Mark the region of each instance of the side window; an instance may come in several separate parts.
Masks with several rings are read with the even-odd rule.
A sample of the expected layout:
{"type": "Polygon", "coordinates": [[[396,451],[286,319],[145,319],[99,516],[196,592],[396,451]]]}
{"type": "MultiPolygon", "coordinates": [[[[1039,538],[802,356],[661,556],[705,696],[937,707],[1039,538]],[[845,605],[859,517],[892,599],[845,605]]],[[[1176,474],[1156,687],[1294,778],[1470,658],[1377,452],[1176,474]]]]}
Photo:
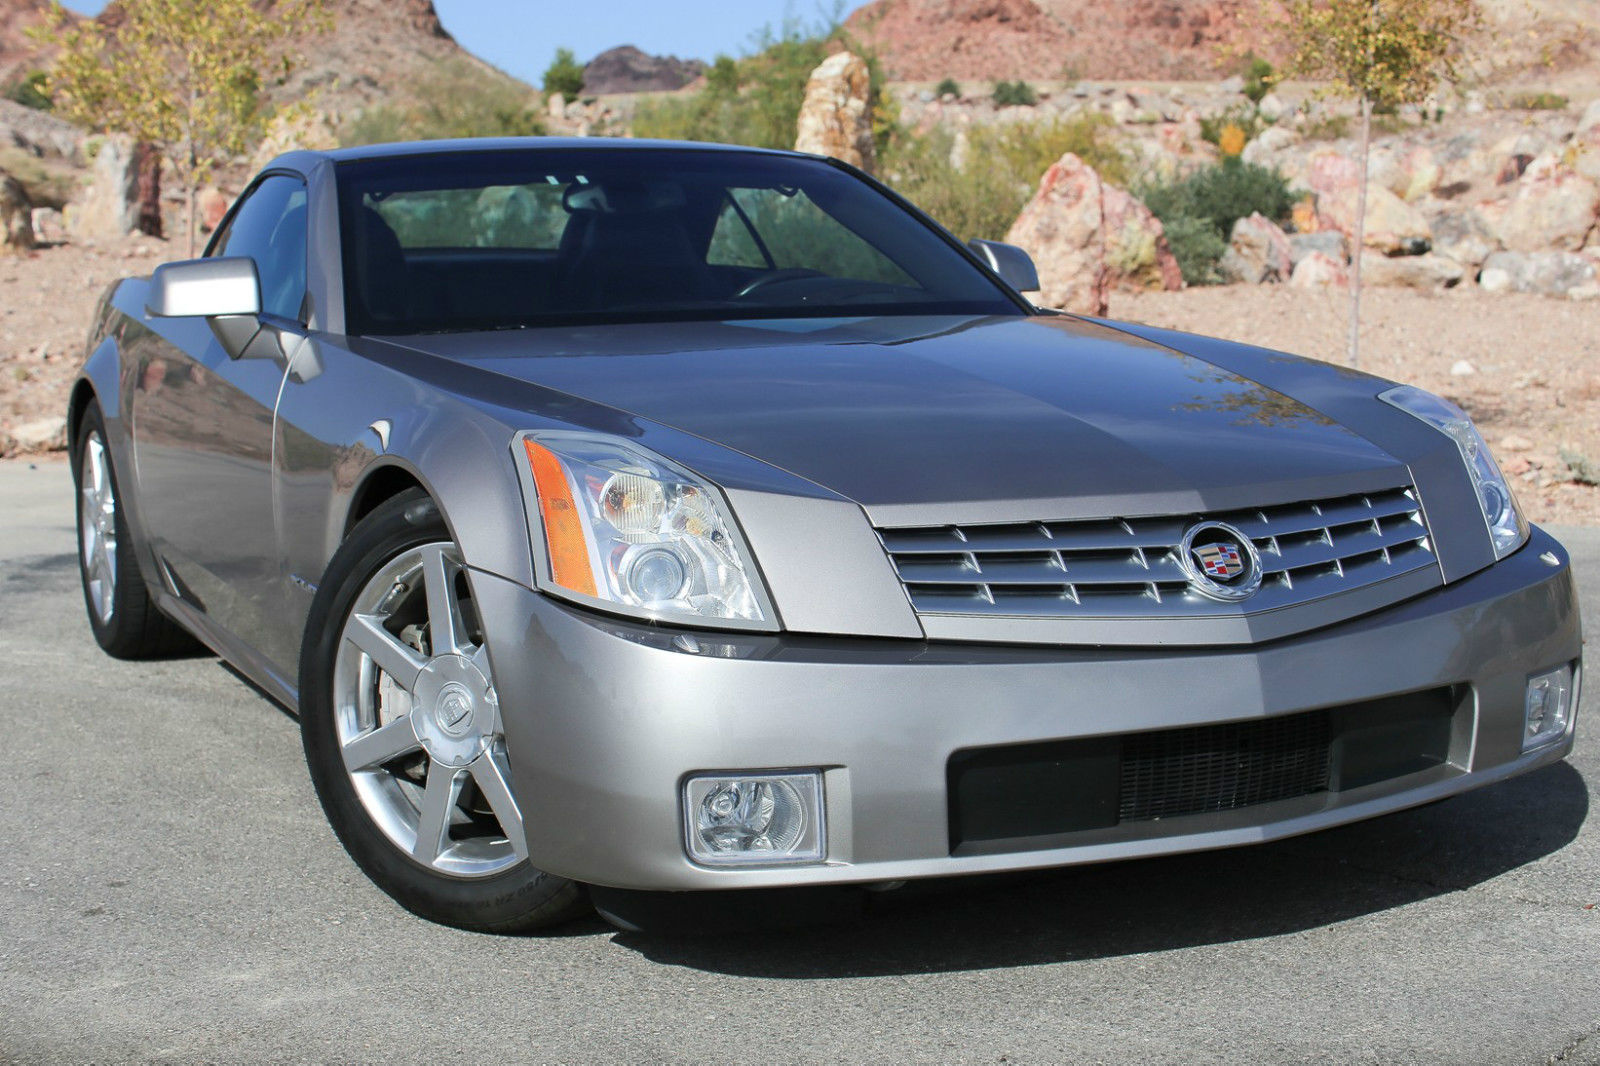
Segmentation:
{"type": "Polygon", "coordinates": [[[296,178],[276,175],[266,178],[247,197],[217,239],[210,254],[214,257],[245,256],[255,259],[262,286],[263,312],[296,321],[301,319],[307,284],[307,195],[305,185],[296,178]]]}

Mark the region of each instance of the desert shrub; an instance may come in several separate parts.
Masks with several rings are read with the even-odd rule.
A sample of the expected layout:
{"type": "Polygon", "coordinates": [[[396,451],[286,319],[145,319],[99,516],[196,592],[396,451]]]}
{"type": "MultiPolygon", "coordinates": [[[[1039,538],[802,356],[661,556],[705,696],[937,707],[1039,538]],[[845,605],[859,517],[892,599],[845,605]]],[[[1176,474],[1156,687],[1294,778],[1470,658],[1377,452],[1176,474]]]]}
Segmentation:
{"type": "Polygon", "coordinates": [[[935,90],[936,95],[940,97],[947,95],[960,96],[961,92],[961,88],[958,82],[951,78],[947,77],[939,82],[935,90]]]}
{"type": "Polygon", "coordinates": [[[691,141],[711,141],[769,148],[793,148],[798,118],[810,74],[829,55],[835,42],[840,42],[868,62],[872,103],[879,149],[884,145],[895,117],[889,100],[880,90],[887,81],[874,53],[847,37],[837,25],[827,24],[807,28],[791,23],[776,32],[769,27],[758,40],[758,51],[742,59],[720,56],[708,72],[706,87],[698,94],[669,96],[642,102],[633,117],[632,128],[636,136],[691,141]]]}
{"type": "Polygon", "coordinates": [[[1136,192],[1163,224],[1186,281],[1199,285],[1216,281],[1215,267],[1226,249],[1235,221],[1256,212],[1277,222],[1289,218],[1294,202],[1286,179],[1276,169],[1243,162],[1236,157],[1226,157],[1218,164],[1203,168],[1179,179],[1143,184],[1136,192]]]}
{"type": "Polygon", "coordinates": [[[1016,81],[998,81],[993,84],[992,95],[995,105],[1000,107],[1011,106],[1035,106],[1039,99],[1036,91],[1028,82],[1021,80],[1016,81]]]}
{"type": "Polygon", "coordinates": [[[446,59],[433,64],[405,97],[393,103],[368,109],[355,116],[340,133],[347,144],[368,144],[407,140],[536,135],[544,132],[543,122],[526,88],[509,77],[485,75],[480,69],[460,59],[446,59]]]}
{"type": "Polygon", "coordinates": [[[52,109],[53,105],[47,90],[48,74],[41,70],[35,70],[14,81],[5,88],[3,95],[14,102],[35,110],[48,111],[52,109]]]}
{"type": "Polygon", "coordinates": [[[1513,109],[1534,111],[1539,110],[1563,110],[1569,105],[1569,98],[1555,92],[1519,93],[1508,102],[1508,106],[1513,109]]]}
{"type": "Polygon", "coordinates": [[[1275,80],[1276,70],[1269,61],[1257,56],[1249,56],[1243,72],[1245,82],[1244,93],[1248,99],[1257,104],[1270,92],[1275,80]]]}
{"type": "Polygon", "coordinates": [[[957,133],[946,127],[936,127],[923,134],[898,129],[880,158],[880,174],[896,190],[961,238],[1002,239],[1036,188],[1043,173],[1069,151],[1077,155],[1113,184],[1127,184],[1129,162],[1113,143],[1114,125],[1103,116],[975,126],[965,132],[966,145],[958,151],[957,133]]]}
{"type": "Polygon", "coordinates": [[[1214,145],[1220,146],[1223,132],[1231,126],[1239,129],[1247,142],[1259,134],[1267,125],[1253,104],[1237,104],[1229,107],[1217,115],[1200,118],[1201,138],[1214,145]]]}
{"type": "Polygon", "coordinates": [[[560,93],[569,100],[581,95],[584,83],[584,70],[582,65],[578,63],[572,50],[563,47],[557,49],[554,59],[544,73],[542,87],[547,94],[560,93]]]}

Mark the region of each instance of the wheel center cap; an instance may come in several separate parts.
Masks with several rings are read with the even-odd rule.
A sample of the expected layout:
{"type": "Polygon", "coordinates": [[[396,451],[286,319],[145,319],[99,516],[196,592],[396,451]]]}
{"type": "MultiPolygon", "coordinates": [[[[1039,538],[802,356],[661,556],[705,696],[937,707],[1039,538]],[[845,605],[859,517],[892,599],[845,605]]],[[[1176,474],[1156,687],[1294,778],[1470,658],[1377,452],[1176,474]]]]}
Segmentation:
{"type": "Polygon", "coordinates": [[[453,736],[460,736],[469,730],[475,702],[472,695],[463,685],[453,682],[445,685],[440,694],[434,713],[440,727],[447,733],[453,736]]]}
{"type": "Polygon", "coordinates": [[[432,660],[419,676],[413,692],[412,726],[419,742],[433,761],[452,767],[465,766],[482,753],[493,739],[496,727],[496,705],[492,689],[486,677],[465,657],[446,654],[432,660]]]}

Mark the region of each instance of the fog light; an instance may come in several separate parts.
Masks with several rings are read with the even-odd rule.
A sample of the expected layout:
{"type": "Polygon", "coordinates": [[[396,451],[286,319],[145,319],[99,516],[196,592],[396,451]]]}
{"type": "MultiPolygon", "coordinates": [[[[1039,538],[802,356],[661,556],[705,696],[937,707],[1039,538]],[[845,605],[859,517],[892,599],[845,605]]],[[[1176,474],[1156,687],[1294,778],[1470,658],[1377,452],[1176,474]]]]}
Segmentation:
{"type": "Polygon", "coordinates": [[[1530,678],[1527,686],[1525,704],[1525,727],[1522,748],[1526,753],[1564,737],[1572,720],[1574,687],[1572,666],[1565,666],[1530,678]]]}
{"type": "Polygon", "coordinates": [[[820,861],[825,853],[821,773],[808,773],[699,776],[688,781],[685,787],[686,842],[692,859],[708,865],[805,863],[820,861]]]}

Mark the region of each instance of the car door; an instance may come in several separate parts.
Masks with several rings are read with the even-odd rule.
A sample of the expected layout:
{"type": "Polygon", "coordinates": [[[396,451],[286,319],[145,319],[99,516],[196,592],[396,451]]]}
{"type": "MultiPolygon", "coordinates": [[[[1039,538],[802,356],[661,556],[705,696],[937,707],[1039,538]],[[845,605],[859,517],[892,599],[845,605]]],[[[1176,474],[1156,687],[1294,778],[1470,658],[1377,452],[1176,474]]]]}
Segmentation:
{"type": "MultiPolygon", "coordinates": [[[[213,242],[207,257],[251,257],[256,263],[262,289],[261,331],[254,342],[231,353],[205,318],[151,318],[146,323],[155,336],[140,348],[132,402],[132,427],[144,523],[163,572],[157,577],[190,606],[258,656],[268,655],[259,636],[271,633],[282,606],[283,584],[276,540],[272,491],[273,417],[286,374],[285,360],[274,354],[292,349],[294,339],[304,336],[303,315],[306,293],[307,189],[298,175],[270,174],[251,187],[213,242]]],[[[294,664],[271,654],[273,672],[291,678],[294,664]]]]}

